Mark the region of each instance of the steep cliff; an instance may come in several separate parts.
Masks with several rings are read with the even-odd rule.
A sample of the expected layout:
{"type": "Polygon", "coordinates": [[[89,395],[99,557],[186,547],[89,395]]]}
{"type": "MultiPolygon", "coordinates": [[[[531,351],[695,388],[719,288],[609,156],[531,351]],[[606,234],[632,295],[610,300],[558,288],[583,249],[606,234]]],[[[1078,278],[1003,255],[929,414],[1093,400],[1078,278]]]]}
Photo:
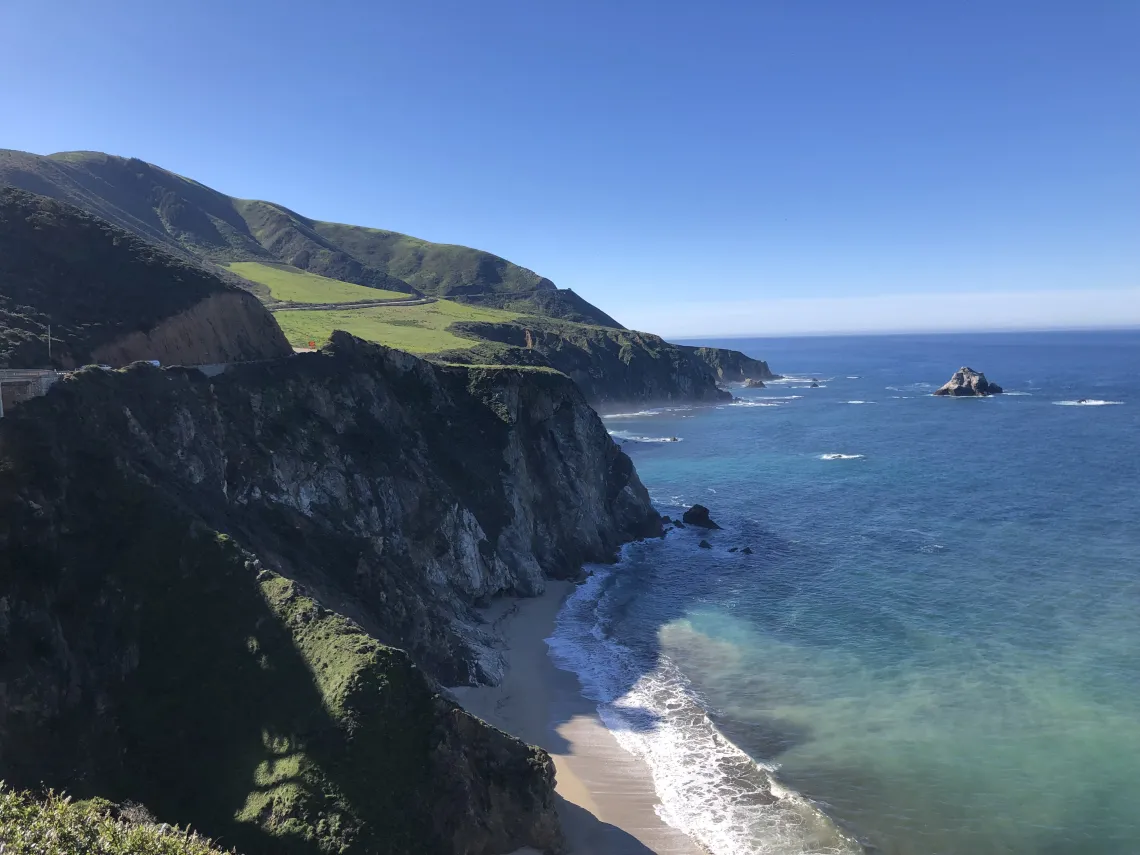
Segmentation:
{"type": "Polygon", "coordinates": [[[726,382],[742,382],[746,380],[767,380],[778,379],[779,375],[773,374],[765,361],[754,359],[736,350],[708,347],[695,347],[679,345],[682,350],[689,352],[711,368],[718,380],[726,382]]]}
{"type": "Polygon", "coordinates": [[[774,377],[764,362],[752,359],[737,351],[674,345],[655,335],[633,331],[571,323],[533,317],[510,323],[460,322],[451,326],[453,332],[495,343],[491,345],[441,354],[441,359],[471,363],[487,362],[551,367],[576,381],[592,404],[610,406],[627,403],[712,402],[731,399],[731,394],[717,386],[719,381],[736,381],[748,378],[767,379],[774,377]]]}
{"type": "Polygon", "coordinates": [[[504,592],[537,593],[548,576],[574,576],[584,561],[609,559],[623,540],[660,531],[660,523],[631,465],[572,383],[550,371],[441,367],[339,334],[323,352],[232,368],[219,376],[139,365],[120,372],[80,371],[0,423],[0,776],[16,787],[45,783],[77,794],[144,802],[162,821],[187,824],[248,852],[437,853],[488,855],[528,844],[552,851],[559,845],[549,757],[468,716],[440,694],[436,684],[496,679],[502,665],[474,606],[504,592]]]}
{"type": "Polygon", "coordinates": [[[249,293],[228,284],[194,264],[178,259],[145,241],[69,205],[10,188],[0,188],[0,367],[44,367],[49,364],[47,330],[51,331],[51,365],[66,368],[97,361],[119,366],[140,358],[192,364],[271,358],[291,354],[291,349],[270,313],[249,293]]]}

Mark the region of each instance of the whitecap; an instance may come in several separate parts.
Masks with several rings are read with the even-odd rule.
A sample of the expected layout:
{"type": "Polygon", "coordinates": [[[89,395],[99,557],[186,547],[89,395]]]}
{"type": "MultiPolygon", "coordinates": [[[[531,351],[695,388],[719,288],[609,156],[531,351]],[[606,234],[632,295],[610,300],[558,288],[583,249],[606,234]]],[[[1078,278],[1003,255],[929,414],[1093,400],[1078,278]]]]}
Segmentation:
{"type": "Polygon", "coordinates": [[[1096,399],[1082,399],[1078,400],[1069,400],[1052,402],[1056,405],[1063,406],[1098,406],[1123,405],[1122,401],[1111,401],[1096,399]]]}
{"type": "Polygon", "coordinates": [[[649,410],[643,410],[634,412],[605,414],[601,416],[604,419],[631,418],[643,417],[659,415],[662,411],[659,409],[651,409],[649,410]]]}
{"type": "Polygon", "coordinates": [[[630,431],[609,431],[611,437],[626,442],[649,443],[667,443],[684,441],[679,437],[655,437],[632,434],[630,431]]]}
{"type": "Polygon", "coordinates": [[[746,407],[777,407],[782,405],[778,401],[772,400],[753,400],[737,399],[727,406],[746,407]]]}
{"type": "Polygon", "coordinates": [[[850,400],[844,403],[854,405],[873,404],[877,402],[872,401],[854,400],[850,400]]]}
{"type": "Polygon", "coordinates": [[[857,375],[848,375],[846,379],[854,380],[861,379],[861,376],[857,375]]]}
{"type": "Polygon", "coordinates": [[[1032,396],[1033,393],[1024,391],[1007,391],[1003,392],[1004,397],[1019,396],[1032,396]]]}
{"type": "Polygon", "coordinates": [[[866,455],[860,454],[825,453],[819,456],[820,460],[843,460],[862,459],[866,455]]]}

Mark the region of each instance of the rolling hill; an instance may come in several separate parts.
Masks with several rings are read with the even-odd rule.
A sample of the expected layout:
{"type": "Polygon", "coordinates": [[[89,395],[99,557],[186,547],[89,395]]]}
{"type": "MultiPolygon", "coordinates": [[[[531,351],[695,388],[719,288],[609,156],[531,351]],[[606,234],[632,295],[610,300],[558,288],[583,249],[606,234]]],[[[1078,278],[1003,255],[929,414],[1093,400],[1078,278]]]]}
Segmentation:
{"type": "Polygon", "coordinates": [[[122,365],[141,358],[192,364],[263,359],[286,355],[292,352],[270,313],[251,294],[235,287],[200,267],[72,206],[12,188],[0,187],[0,368],[68,368],[93,362],[122,365]],[[47,333],[50,325],[52,349],[49,361],[47,333]]]}
{"type": "Polygon", "coordinates": [[[468,247],[430,242],[392,231],[314,220],[269,201],[238,199],[145,161],[94,152],[66,152],[43,156],[14,150],[0,150],[0,182],[74,205],[183,256],[214,265],[245,262],[281,264],[341,282],[390,291],[446,297],[483,297],[495,294],[532,313],[616,327],[621,325],[571,292],[558,289],[549,279],[493,254],[468,247]]]}
{"type": "Polygon", "coordinates": [[[310,219],[275,203],[235,198],[144,161],[91,152],[68,152],[44,156],[0,149],[0,187],[6,184],[71,204],[183,259],[189,268],[203,269],[252,293],[273,310],[288,342],[299,347],[326,342],[333,330],[342,329],[366,339],[443,361],[554,368],[575,377],[593,403],[712,401],[729,396],[717,383],[774,377],[765,363],[735,351],[676,346],[650,334],[631,331],[569,289],[557,289],[549,279],[491,253],[456,245],[433,243],[396,232],[310,219]]]}

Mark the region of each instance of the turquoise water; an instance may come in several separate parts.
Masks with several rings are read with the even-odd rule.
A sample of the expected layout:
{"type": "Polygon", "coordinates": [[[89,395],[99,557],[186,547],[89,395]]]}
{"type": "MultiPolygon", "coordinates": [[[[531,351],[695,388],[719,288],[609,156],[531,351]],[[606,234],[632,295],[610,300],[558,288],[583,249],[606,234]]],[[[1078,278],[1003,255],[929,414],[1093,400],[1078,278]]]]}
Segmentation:
{"type": "Polygon", "coordinates": [[[658,410],[607,418],[663,513],[675,515],[692,502],[706,503],[725,530],[708,534],[690,528],[627,550],[623,563],[599,572],[568,604],[551,645],[557,662],[578,672],[620,741],[651,764],[667,820],[697,836],[716,853],[854,852],[864,848],[893,855],[1133,855],[1140,846],[1140,333],[802,339],[730,342],[793,378],[819,378],[820,388],[795,380],[735,393],[744,400],[724,407],[658,410]],[[971,365],[1016,394],[981,400],[935,399],[929,393],[961,365],[971,365]],[[726,551],[746,545],[754,555],[726,551]]]}

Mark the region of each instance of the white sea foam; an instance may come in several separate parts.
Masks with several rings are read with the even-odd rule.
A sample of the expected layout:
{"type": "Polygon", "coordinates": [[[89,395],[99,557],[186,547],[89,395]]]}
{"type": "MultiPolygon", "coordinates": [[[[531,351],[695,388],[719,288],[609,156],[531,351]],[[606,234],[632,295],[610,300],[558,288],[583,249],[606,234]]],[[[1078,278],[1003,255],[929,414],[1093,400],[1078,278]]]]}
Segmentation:
{"type": "Polygon", "coordinates": [[[553,636],[546,640],[556,666],[577,673],[586,696],[598,702],[598,715],[622,747],[648,765],[660,800],[656,813],[667,823],[693,837],[715,855],[785,855],[854,853],[858,848],[844,843],[832,824],[804,798],[775,784],[772,766],[758,763],[721,734],[704,710],[685,676],[666,658],[661,656],[650,671],[640,664],[632,650],[609,637],[603,626],[602,605],[613,569],[597,567],[593,575],[570,596],[559,615],[553,636]]]}
{"type": "Polygon", "coordinates": [[[855,405],[872,404],[877,403],[872,401],[854,400],[850,400],[845,402],[847,404],[855,405]]]}
{"type": "Polygon", "coordinates": [[[1004,391],[1003,394],[1005,397],[1018,396],[1032,396],[1033,393],[1024,391],[1004,391]]]}
{"type": "Polygon", "coordinates": [[[857,379],[861,379],[861,376],[857,375],[848,375],[846,379],[857,380],[857,379]]]}
{"type": "Polygon", "coordinates": [[[1057,401],[1053,403],[1056,405],[1063,406],[1099,406],[1124,405],[1122,401],[1111,401],[1096,399],[1081,399],[1075,400],[1057,401]]]}
{"type": "Polygon", "coordinates": [[[651,410],[643,410],[634,412],[605,414],[601,416],[604,419],[635,418],[653,416],[661,414],[662,410],[656,409],[651,410]]]}
{"type": "Polygon", "coordinates": [[[843,460],[862,459],[866,455],[860,454],[825,453],[819,456],[819,459],[824,460],[843,460]]]}
{"type": "Polygon", "coordinates": [[[747,407],[777,407],[782,405],[777,400],[759,400],[737,399],[726,406],[747,407]]]}
{"type": "Polygon", "coordinates": [[[610,430],[610,436],[616,439],[629,442],[650,443],[664,443],[679,442],[683,439],[679,437],[653,437],[634,434],[628,431],[616,430],[610,430]]]}

